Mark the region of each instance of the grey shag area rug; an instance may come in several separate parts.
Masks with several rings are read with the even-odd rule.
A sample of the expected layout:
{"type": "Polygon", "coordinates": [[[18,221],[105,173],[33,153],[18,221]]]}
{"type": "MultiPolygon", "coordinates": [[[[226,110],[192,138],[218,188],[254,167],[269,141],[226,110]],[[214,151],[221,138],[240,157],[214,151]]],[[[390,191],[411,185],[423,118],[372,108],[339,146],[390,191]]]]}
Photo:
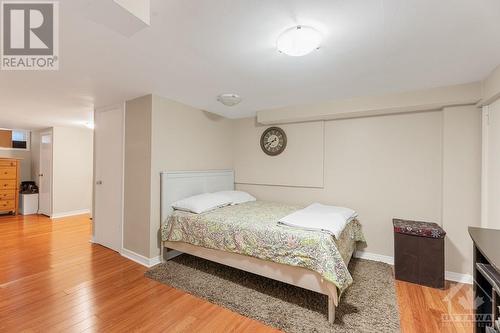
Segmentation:
{"type": "Polygon", "coordinates": [[[146,272],[147,277],[182,290],[216,304],[284,331],[292,333],[307,332],[399,332],[399,314],[391,266],[383,263],[353,258],[348,267],[355,281],[342,296],[339,306],[336,310],[336,319],[333,325],[327,322],[327,296],[276,281],[185,254],[165,263],[157,265],[146,272]]]}

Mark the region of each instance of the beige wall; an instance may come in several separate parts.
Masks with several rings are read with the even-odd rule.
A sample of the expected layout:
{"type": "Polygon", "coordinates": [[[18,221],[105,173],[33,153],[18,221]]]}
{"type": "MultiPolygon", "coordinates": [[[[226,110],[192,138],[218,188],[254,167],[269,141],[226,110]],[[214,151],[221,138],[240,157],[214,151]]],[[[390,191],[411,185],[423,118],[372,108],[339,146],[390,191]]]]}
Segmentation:
{"type": "Polygon", "coordinates": [[[263,153],[259,143],[262,132],[269,127],[256,123],[255,118],[247,118],[233,121],[235,135],[233,139],[234,158],[235,180],[238,183],[316,187],[323,187],[324,147],[324,121],[281,125],[287,136],[287,147],[283,153],[277,156],[269,156],[263,153]]]}
{"type": "MultiPolygon", "coordinates": [[[[393,257],[392,217],[438,222],[448,233],[446,244],[447,271],[471,274],[471,245],[467,230],[467,225],[478,225],[480,212],[480,112],[475,106],[446,108],[442,111],[427,112],[327,121],[325,125],[324,188],[272,186],[237,184],[237,188],[248,191],[261,199],[302,204],[308,204],[315,201],[351,207],[358,211],[367,240],[366,252],[393,257]]],[[[269,158],[245,167],[263,170],[280,167],[282,177],[295,178],[286,164],[277,165],[278,161],[269,158]]],[[[248,135],[240,126],[256,127],[252,120],[236,120],[235,143],[245,142],[237,136],[248,135]]],[[[248,152],[235,146],[235,160],[248,152]]],[[[296,140],[307,140],[307,133],[296,133],[296,140]]],[[[247,139],[258,145],[257,134],[247,139]]],[[[237,164],[234,172],[239,173],[237,164]]]]}
{"type": "Polygon", "coordinates": [[[443,193],[442,224],[447,233],[446,242],[446,267],[448,271],[472,274],[472,242],[468,233],[468,226],[480,226],[481,200],[481,117],[480,109],[474,106],[447,108],[443,109],[443,193]]]}
{"type": "Polygon", "coordinates": [[[124,248],[146,257],[155,257],[159,255],[160,199],[160,172],[170,170],[199,170],[232,168],[232,128],[230,120],[175,102],[156,96],[149,95],[126,102],[125,151],[125,200],[124,223],[124,248]]]}
{"type": "Polygon", "coordinates": [[[69,127],[53,127],[53,194],[53,215],[62,214],[69,212],[82,211],[91,211],[92,204],[93,166],[93,131],[88,129],[69,127]]]}
{"type": "Polygon", "coordinates": [[[124,210],[123,243],[124,248],[142,255],[149,257],[151,200],[151,160],[152,96],[149,95],[126,102],[125,123],[125,132],[124,183],[124,210]]]}
{"type": "Polygon", "coordinates": [[[329,102],[323,102],[311,105],[304,105],[292,106],[275,109],[257,111],[258,122],[264,124],[278,124],[309,121],[320,120],[327,120],[392,114],[425,111],[440,110],[447,106],[468,105],[475,104],[481,100],[483,91],[485,86],[491,85],[480,82],[475,82],[460,85],[441,87],[424,90],[407,92],[376,96],[357,97],[349,99],[336,100],[329,102]]]}
{"type": "MultiPolygon", "coordinates": [[[[441,198],[442,114],[438,112],[421,113],[325,121],[324,174],[324,189],[291,187],[245,185],[237,184],[238,188],[256,195],[260,199],[296,203],[305,205],[316,201],[324,203],[352,207],[359,212],[368,244],[366,251],[383,255],[393,255],[392,218],[397,217],[440,222],[441,212],[441,198]]],[[[250,166],[264,170],[277,161],[270,159],[250,166]]],[[[296,176],[285,165],[281,165],[281,174],[291,179],[296,176]]],[[[307,133],[297,133],[296,141],[308,140],[307,133]]],[[[245,151],[236,148],[235,152],[245,155],[245,151]]],[[[235,136],[241,135],[242,131],[236,131],[235,136]]],[[[258,139],[254,137],[254,144],[258,145],[258,139]]],[[[236,122],[249,122],[244,119],[236,122]]]]}
{"type": "Polygon", "coordinates": [[[203,111],[157,96],[153,96],[152,133],[151,195],[150,257],[156,257],[159,253],[160,203],[160,175],[161,171],[192,170],[231,169],[233,164],[232,157],[232,144],[231,140],[233,131],[231,121],[222,117],[203,111]]]}

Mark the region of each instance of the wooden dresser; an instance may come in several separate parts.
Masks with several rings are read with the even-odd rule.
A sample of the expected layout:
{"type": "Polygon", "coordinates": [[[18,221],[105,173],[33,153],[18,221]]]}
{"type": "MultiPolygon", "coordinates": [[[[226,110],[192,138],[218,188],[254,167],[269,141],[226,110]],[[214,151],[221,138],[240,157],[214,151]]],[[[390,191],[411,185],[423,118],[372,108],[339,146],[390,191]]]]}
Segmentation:
{"type": "Polygon", "coordinates": [[[18,210],[19,193],[20,175],[20,160],[16,159],[4,158],[0,158],[0,213],[11,213],[16,215],[18,210]]]}

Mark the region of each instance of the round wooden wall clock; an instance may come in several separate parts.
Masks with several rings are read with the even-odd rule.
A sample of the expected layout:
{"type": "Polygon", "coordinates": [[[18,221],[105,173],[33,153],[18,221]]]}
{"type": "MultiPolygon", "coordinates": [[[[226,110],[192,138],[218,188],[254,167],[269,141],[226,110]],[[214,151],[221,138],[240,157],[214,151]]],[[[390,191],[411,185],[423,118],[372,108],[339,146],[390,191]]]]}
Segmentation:
{"type": "Polygon", "coordinates": [[[263,132],[261,136],[260,142],[261,148],[267,155],[274,156],[278,155],[284,151],[286,147],[287,143],[287,138],[285,132],[281,128],[277,127],[270,127],[263,132]]]}

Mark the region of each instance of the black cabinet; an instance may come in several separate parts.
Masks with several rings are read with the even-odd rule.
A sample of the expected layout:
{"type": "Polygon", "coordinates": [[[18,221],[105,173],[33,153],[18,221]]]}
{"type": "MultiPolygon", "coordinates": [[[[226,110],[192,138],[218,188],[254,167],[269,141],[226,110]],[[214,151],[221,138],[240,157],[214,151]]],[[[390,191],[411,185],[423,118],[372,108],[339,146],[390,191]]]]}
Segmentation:
{"type": "Polygon", "coordinates": [[[489,229],[473,227],[469,227],[469,233],[473,241],[474,268],[473,273],[474,281],[473,288],[473,300],[482,300],[475,304],[473,320],[476,333],[481,332],[500,332],[499,312],[500,278],[500,230],[489,229]]]}

